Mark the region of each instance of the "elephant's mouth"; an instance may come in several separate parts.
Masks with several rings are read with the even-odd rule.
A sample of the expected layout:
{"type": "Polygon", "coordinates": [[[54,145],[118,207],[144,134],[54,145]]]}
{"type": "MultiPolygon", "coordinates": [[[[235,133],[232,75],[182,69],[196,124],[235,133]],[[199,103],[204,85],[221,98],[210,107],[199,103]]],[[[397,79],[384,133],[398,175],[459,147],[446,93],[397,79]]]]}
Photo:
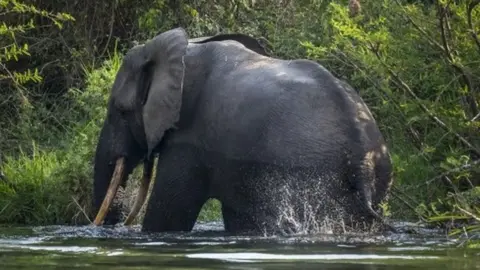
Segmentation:
{"type": "MultiPolygon", "coordinates": [[[[108,212],[115,197],[122,180],[125,176],[125,157],[120,157],[116,162],[114,171],[108,188],[105,197],[93,223],[97,226],[102,224],[108,212]]],[[[145,200],[147,195],[152,173],[153,166],[153,162],[149,160],[144,162],[144,168],[143,177],[134,205],[131,210],[124,223],[124,225],[130,225],[138,214],[145,200]]]]}

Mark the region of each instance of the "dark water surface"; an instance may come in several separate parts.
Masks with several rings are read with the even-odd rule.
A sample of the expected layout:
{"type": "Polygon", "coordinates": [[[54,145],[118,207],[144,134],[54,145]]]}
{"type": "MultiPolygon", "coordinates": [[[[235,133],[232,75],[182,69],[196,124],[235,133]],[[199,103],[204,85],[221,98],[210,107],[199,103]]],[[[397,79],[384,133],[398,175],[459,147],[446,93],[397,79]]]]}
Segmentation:
{"type": "Polygon", "coordinates": [[[223,227],[220,222],[197,224],[193,232],[189,233],[141,234],[139,227],[96,228],[92,226],[70,227],[57,226],[7,229],[0,227],[0,269],[198,269],[326,269],[376,270],[433,269],[480,269],[480,249],[457,248],[461,240],[453,240],[437,232],[421,228],[417,234],[361,235],[353,235],[343,236],[328,234],[310,236],[268,237],[227,236],[222,232],[223,227]]]}

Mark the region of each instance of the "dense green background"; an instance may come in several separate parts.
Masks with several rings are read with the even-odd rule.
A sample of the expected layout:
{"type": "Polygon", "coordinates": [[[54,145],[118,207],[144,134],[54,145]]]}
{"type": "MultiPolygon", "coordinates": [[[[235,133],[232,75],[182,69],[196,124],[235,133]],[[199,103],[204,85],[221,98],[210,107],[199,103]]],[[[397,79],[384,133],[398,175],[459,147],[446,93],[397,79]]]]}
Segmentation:
{"type": "MultiPolygon", "coordinates": [[[[90,205],[93,153],[99,130],[106,111],[106,101],[123,53],[137,42],[142,42],[160,32],[179,26],[185,27],[191,37],[231,32],[242,32],[260,38],[270,46],[273,55],[282,58],[309,58],[322,64],[355,87],[370,107],[388,141],[395,167],[395,183],[389,203],[383,207],[386,212],[397,219],[464,218],[469,224],[478,219],[480,200],[480,171],[478,167],[480,155],[480,42],[477,36],[480,26],[478,0],[434,0],[428,1],[381,0],[361,2],[361,12],[355,17],[350,16],[348,0],[260,0],[226,1],[201,0],[183,1],[151,0],[73,1],[69,0],[29,1],[0,0],[0,13],[4,22],[0,28],[0,154],[3,159],[3,170],[9,181],[0,185],[0,224],[81,224],[89,221],[86,216],[92,216],[90,205]]],[[[218,204],[210,203],[202,214],[202,218],[218,217],[218,204]]],[[[136,185],[130,185],[124,193],[128,208],[136,185]]]]}

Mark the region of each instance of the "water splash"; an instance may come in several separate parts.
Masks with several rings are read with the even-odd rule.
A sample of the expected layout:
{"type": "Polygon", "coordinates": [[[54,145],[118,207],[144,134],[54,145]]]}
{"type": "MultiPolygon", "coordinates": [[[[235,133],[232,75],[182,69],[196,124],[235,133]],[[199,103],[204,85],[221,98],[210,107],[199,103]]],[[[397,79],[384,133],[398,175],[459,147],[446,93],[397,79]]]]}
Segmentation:
{"type": "Polygon", "coordinates": [[[281,228],[281,233],[286,235],[305,234],[311,233],[312,234],[329,234],[333,233],[333,228],[329,226],[330,222],[326,222],[330,219],[327,215],[321,220],[318,219],[317,214],[322,204],[315,204],[314,206],[310,200],[305,200],[302,202],[298,202],[298,198],[299,194],[295,192],[287,183],[277,190],[277,197],[279,202],[278,207],[279,215],[276,223],[277,227],[281,228]]]}
{"type": "Polygon", "coordinates": [[[273,189],[266,195],[274,198],[277,215],[276,220],[276,226],[280,228],[279,233],[283,235],[329,234],[340,233],[375,232],[380,226],[374,222],[370,224],[359,222],[354,222],[352,215],[348,213],[353,211],[352,199],[343,195],[351,193],[332,186],[339,181],[335,176],[325,175],[318,179],[310,180],[316,172],[312,172],[311,175],[303,177],[304,178],[291,176],[286,179],[271,179],[270,182],[283,183],[280,187],[273,189]],[[345,205],[351,205],[351,209],[347,210],[345,205]],[[345,221],[348,221],[348,226],[345,221]]]}

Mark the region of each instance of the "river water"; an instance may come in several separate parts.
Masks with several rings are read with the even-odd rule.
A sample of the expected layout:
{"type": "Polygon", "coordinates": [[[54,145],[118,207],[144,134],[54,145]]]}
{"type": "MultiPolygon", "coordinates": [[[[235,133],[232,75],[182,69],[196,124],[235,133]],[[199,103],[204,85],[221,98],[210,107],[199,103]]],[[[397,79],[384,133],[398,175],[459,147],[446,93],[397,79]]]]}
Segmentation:
{"type": "Polygon", "coordinates": [[[438,269],[480,269],[480,249],[458,248],[462,240],[450,239],[439,232],[415,227],[416,233],[404,233],[381,235],[339,235],[327,234],[304,236],[280,236],[268,237],[228,236],[223,231],[222,222],[197,223],[193,232],[184,233],[142,234],[138,226],[130,227],[103,228],[90,226],[79,226],[73,227],[59,226],[12,228],[0,228],[0,269],[197,269],[236,269],[329,269],[371,270],[438,269]]]}

